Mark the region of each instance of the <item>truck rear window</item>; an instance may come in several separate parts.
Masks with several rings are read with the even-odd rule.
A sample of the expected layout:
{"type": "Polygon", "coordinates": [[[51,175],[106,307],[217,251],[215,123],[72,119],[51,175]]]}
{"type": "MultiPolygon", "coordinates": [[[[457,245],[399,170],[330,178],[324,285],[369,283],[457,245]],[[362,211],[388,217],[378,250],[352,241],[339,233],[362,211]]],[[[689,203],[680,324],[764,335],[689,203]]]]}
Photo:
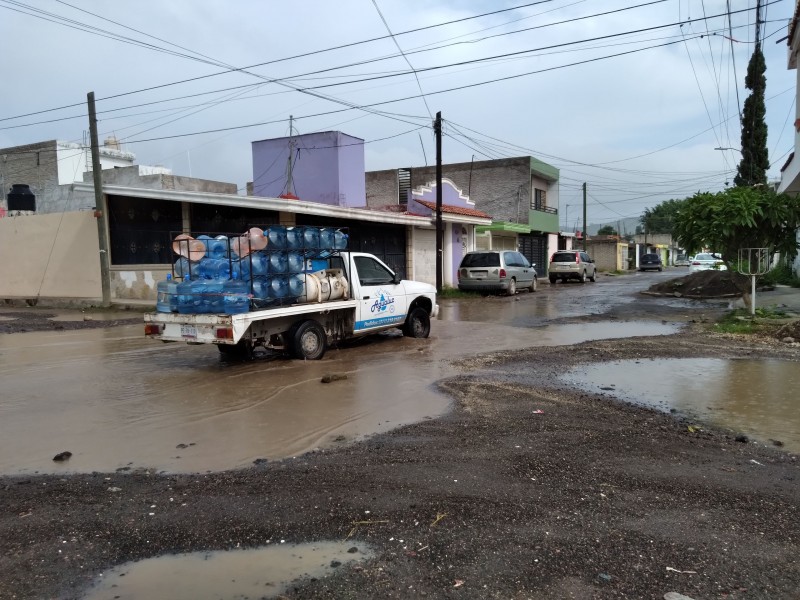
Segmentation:
{"type": "Polygon", "coordinates": [[[468,254],[462,259],[461,267],[467,268],[484,267],[500,267],[500,258],[499,253],[493,252],[489,252],[487,253],[468,254]]]}

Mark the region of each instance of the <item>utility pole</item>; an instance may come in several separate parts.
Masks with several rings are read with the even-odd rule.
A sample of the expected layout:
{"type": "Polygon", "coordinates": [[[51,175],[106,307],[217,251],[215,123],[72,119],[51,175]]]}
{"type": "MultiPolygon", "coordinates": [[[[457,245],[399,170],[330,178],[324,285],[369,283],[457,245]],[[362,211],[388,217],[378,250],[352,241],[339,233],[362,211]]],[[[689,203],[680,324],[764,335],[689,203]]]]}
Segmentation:
{"type": "Polygon", "coordinates": [[[442,128],[441,111],[438,111],[433,125],[436,142],[436,284],[437,292],[442,292],[443,274],[443,242],[442,219],[442,128]]]}
{"type": "Polygon", "coordinates": [[[102,187],[102,177],[100,160],[94,92],[89,92],[87,96],[90,133],[91,156],[95,199],[95,215],[97,220],[102,294],[102,304],[105,308],[110,305],[110,291],[109,246],[105,223],[106,215],[106,202],[102,187]]]}
{"type": "Polygon", "coordinates": [[[583,250],[586,251],[587,249],[587,185],[585,181],[582,186],[583,192],[583,250]]]}

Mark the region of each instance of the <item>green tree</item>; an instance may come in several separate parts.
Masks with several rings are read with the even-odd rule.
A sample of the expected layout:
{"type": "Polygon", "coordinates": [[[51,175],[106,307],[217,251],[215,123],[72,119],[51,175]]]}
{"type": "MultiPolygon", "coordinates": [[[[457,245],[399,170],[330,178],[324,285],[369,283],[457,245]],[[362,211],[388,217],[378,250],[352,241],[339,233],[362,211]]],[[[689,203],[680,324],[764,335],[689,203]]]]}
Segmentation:
{"type": "Polygon", "coordinates": [[[651,234],[673,234],[674,238],[673,225],[675,215],[687,200],[670,199],[652,208],[646,208],[640,219],[644,232],[651,234]]]}
{"type": "Polygon", "coordinates": [[[601,227],[600,227],[598,231],[598,235],[618,235],[618,232],[610,225],[606,225],[601,227]]]}
{"type": "Polygon", "coordinates": [[[769,163],[767,145],[767,126],[765,122],[766,109],[765,104],[766,79],[765,75],[766,65],[760,46],[758,42],[749,62],[744,86],[752,92],[745,101],[742,116],[741,133],[742,156],[734,181],[734,186],[766,185],[769,163]]]}
{"type": "Polygon", "coordinates": [[[771,252],[778,252],[784,257],[790,259],[796,256],[800,246],[796,240],[795,231],[800,225],[800,198],[776,193],[768,187],[737,187],[714,193],[698,193],[686,200],[674,217],[673,232],[674,236],[690,254],[705,248],[722,253],[722,259],[729,269],[733,269],[738,258],[738,251],[742,248],[768,248],[771,252]]]}

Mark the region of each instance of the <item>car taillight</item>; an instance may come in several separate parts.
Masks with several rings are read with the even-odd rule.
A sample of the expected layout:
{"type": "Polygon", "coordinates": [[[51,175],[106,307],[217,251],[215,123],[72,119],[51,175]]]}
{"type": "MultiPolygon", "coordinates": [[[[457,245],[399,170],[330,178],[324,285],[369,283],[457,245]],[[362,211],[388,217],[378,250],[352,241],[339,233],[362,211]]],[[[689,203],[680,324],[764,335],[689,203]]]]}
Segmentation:
{"type": "Polygon", "coordinates": [[[581,262],[580,254],[578,253],[576,253],[576,263],[580,264],[581,262]]]}
{"type": "Polygon", "coordinates": [[[507,276],[505,269],[501,268],[499,271],[499,278],[506,278],[507,276]]]}
{"type": "Polygon", "coordinates": [[[690,264],[695,265],[700,265],[702,264],[698,261],[694,261],[690,264]]]}

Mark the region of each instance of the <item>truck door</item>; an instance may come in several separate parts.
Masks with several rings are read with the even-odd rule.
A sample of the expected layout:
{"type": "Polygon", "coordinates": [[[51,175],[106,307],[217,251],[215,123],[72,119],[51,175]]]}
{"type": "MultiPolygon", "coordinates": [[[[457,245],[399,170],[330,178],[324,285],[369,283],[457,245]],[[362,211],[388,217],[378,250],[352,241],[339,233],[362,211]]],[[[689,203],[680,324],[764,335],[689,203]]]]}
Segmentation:
{"type": "Polygon", "coordinates": [[[405,321],[407,309],[407,301],[403,283],[396,283],[395,275],[382,263],[372,256],[353,256],[353,262],[355,267],[353,276],[358,279],[360,289],[358,293],[359,309],[355,326],[355,331],[363,331],[401,324],[405,321]]]}

